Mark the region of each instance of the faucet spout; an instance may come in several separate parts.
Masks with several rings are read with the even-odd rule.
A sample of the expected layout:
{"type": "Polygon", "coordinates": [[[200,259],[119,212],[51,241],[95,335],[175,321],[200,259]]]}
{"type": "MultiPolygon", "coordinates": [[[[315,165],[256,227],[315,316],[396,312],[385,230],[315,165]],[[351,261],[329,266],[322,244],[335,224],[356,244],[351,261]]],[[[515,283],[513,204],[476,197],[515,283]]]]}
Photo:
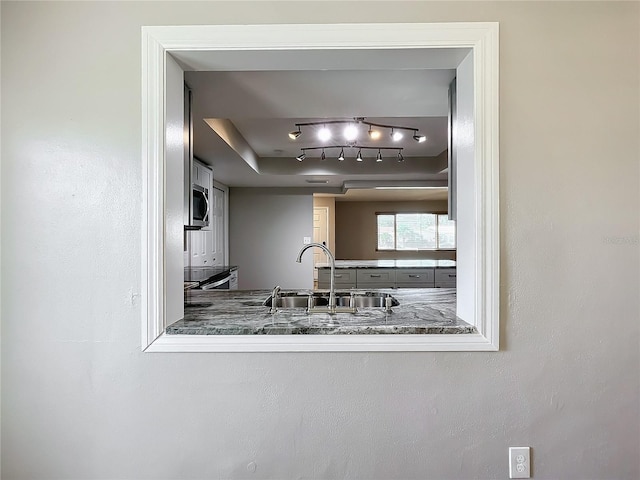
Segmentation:
{"type": "Polygon", "coordinates": [[[278,284],[278,286],[275,286],[272,292],[271,299],[271,306],[270,313],[273,314],[277,313],[277,309],[278,297],[281,288],[278,284]]]}
{"type": "Polygon", "coordinates": [[[336,308],[335,287],[335,258],[329,249],[325,245],[318,243],[310,243],[303,246],[298,254],[296,262],[301,264],[303,253],[307,250],[313,247],[319,248],[325,252],[330,261],[331,270],[330,275],[329,313],[335,313],[336,308]]]}

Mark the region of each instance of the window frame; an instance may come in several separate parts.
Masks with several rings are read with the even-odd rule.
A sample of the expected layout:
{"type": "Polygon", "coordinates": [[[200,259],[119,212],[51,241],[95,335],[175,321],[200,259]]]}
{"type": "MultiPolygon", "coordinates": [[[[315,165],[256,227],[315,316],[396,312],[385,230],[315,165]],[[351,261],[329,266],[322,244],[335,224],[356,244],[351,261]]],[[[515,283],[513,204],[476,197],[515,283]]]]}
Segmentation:
{"type": "Polygon", "coordinates": [[[439,216],[443,215],[447,215],[447,212],[416,211],[404,212],[391,211],[387,212],[376,212],[376,251],[381,252],[424,252],[447,251],[456,251],[457,241],[457,227],[455,233],[456,239],[454,247],[444,248],[439,248],[439,236],[438,231],[440,223],[439,220],[439,216]],[[397,248],[397,219],[394,218],[394,249],[388,249],[380,248],[379,241],[379,229],[378,216],[385,215],[392,215],[396,218],[398,214],[403,215],[434,215],[436,220],[435,222],[436,228],[435,236],[437,248],[400,249],[397,248]]]}
{"type": "Polygon", "coordinates": [[[454,23],[412,23],[350,24],[348,29],[344,24],[295,24],[188,26],[142,26],[142,210],[141,313],[142,329],[141,348],[145,352],[394,351],[495,351],[499,350],[500,270],[499,212],[499,31],[498,22],[458,22],[454,23]],[[166,264],[174,259],[165,256],[167,166],[165,152],[166,143],[165,104],[167,97],[165,81],[167,57],[170,53],[257,50],[386,50],[399,49],[461,48],[470,49],[472,54],[473,110],[473,205],[471,213],[473,220],[472,256],[469,273],[472,295],[467,306],[470,316],[464,319],[476,327],[478,334],[452,335],[384,335],[304,336],[298,335],[264,336],[166,335],[164,329],[175,320],[166,318],[168,298],[176,292],[167,290],[166,264]]]}

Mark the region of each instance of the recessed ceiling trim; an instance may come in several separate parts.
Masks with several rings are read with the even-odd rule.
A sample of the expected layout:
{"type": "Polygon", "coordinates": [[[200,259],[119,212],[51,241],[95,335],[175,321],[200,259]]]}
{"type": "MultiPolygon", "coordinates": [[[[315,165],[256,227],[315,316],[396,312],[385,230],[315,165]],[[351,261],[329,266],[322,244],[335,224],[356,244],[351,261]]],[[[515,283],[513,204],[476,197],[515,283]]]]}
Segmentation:
{"type": "Polygon", "coordinates": [[[219,137],[223,140],[254,170],[259,173],[259,158],[258,156],[232,122],[226,119],[206,118],[204,120],[219,137]]]}
{"type": "Polygon", "coordinates": [[[348,181],[343,184],[343,189],[346,191],[352,189],[437,189],[449,186],[446,177],[445,179],[413,181],[361,181],[348,181]]]}

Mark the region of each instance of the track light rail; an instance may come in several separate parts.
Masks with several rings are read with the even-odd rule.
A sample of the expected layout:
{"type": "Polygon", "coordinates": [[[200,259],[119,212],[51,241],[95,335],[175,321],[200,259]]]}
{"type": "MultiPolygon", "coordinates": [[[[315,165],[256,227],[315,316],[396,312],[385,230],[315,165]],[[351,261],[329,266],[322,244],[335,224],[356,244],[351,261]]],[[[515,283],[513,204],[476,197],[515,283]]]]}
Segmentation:
{"type": "Polygon", "coordinates": [[[369,132],[371,135],[371,127],[390,129],[392,133],[398,130],[403,130],[413,132],[413,139],[420,143],[426,141],[426,137],[419,134],[419,129],[414,127],[403,126],[384,124],[366,121],[364,117],[355,117],[351,120],[331,120],[311,122],[307,122],[295,123],[296,130],[289,133],[289,137],[294,140],[298,138],[302,133],[301,127],[318,126],[323,126],[339,124],[349,124],[353,125],[358,124],[362,124],[369,127],[369,132]]]}
{"type": "Polygon", "coordinates": [[[362,154],[362,150],[377,150],[378,152],[376,159],[377,162],[382,161],[382,151],[385,150],[397,151],[397,160],[400,162],[405,160],[402,153],[404,147],[387,147],[369,146],[354,144],[346,144],[342,145],[333,145],[323,146],[305,147],[301,148],[302,153],[295,158],[301,162],[306,158],[306,152],[310,150],[321,150],[322,152],[320,159],[326,160],[325,149],[341,149],[337,159],[342,162],[345,158],[344,151],[345,148],[357,149],[356,161],[363,161],[362,154]]]}

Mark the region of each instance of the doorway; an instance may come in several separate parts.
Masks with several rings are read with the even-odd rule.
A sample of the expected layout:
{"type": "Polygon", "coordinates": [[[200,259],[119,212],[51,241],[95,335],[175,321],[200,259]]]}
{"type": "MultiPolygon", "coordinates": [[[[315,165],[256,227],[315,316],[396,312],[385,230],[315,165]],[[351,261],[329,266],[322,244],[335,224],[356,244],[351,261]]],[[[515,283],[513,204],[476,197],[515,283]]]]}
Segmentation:
{"type": "MultiPolygon", "coordinates": [[[[313,242],[322,244],[326,246],[331,250],[329,243],[329,207],[314,207],[313,212],[313,242]]],[[[322,263],[326,263],[327,259],[325,253],[318,249],[314,249],[313,263],[314,267],[313,271],[314,283],[314,288],[317,288],[318,275],[317,264],[322,263]]],[[[335,257],[335,252],[332,252],[335,257]]]]}

